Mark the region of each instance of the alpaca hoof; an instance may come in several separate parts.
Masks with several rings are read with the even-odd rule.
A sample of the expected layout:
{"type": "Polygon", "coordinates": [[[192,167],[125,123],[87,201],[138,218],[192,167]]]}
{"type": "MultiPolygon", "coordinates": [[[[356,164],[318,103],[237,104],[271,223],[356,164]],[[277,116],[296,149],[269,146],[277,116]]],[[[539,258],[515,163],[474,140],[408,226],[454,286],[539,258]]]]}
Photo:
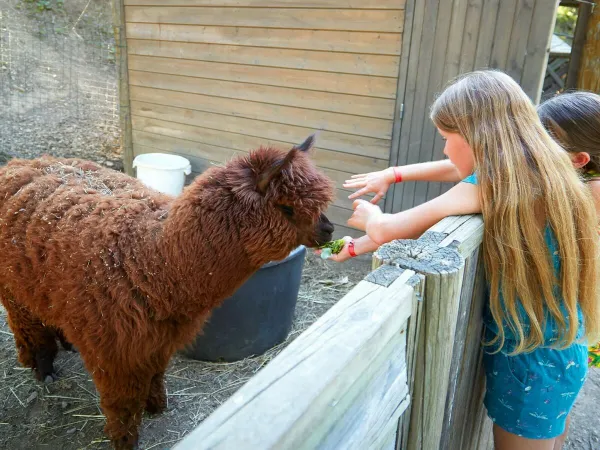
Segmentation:
{"type": "Polygon", "coordinates": [[[164,390],[157,395],[151,395],[148,399],[145,406],[145,410],[151,415],[159,414],[164,412],[166,410],[167,406],[166,394],[164,390]]]}
{"type": "Polygon", "coordinates": [[[114,449],[117,450],[134,450],[138,448],[137,443],[137,439],[135,439],[123,437],[123,438],[118,439],[114,440],[111,441],[114,449]]]}
{"type": "Polygon", "coordinates": [[[145,408],[146,412],[147,412],[151,415],[155,415],[163,413],[166,409],[166,405],[163,401],[163,403],[155,402],[148,402],[145,408]]]}

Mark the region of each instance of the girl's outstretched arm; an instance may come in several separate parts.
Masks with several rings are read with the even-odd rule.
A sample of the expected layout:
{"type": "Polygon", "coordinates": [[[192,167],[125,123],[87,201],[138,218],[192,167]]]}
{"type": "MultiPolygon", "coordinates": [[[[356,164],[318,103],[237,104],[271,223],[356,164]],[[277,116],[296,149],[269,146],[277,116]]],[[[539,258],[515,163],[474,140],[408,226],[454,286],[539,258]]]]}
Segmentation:
{"type": "Polygon", "coordinates": [[[458,182],[462,179],[453,163],[449,160],[436,161],[389,168],[385,170],[352,176],[350,180],[346,180],[343,186],[349,189],[360,189],[348,197],[354,199],[369,193],[376,193],[375,197],[370,202],[376,204],[385,194],[391,185],[397,182],[410,181],[458,182]]]}

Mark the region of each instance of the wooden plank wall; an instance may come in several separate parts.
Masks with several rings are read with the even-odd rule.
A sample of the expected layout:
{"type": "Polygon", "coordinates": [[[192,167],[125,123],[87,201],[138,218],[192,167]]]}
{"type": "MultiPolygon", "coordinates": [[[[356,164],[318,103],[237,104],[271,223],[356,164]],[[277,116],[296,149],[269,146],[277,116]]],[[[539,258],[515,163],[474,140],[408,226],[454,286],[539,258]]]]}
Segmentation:
{"type": "Polygon", "coordinates": [[[191,160],[194,174],[200,173],[212,164],[221,164],[236,154],[267,144],[288,148],[302,141],[316,130],[320,130],[314,157],[317,163],[338,184],[337,199],[327,214],[338,227],[338,233],[357,233],[343,227],[351,213],[351,203],[341,185],[352,174],[386,168],[389,163],[404,15],[404,0],[125,0],[125,10],[133,147],[135,155],[157,151],[181,154],[191,160]]]}
{"type": "Polygon", "coordinates": [[[600,2],[596,1],[596,5],[592,10],[587,26],[586,40],[584,46],[583,53],[579,70],[579,78],[577,88],[594,92],[600,93],[600,2]]]}
{"type": "MultiPolygon", "coordinates": [[[[550,35],[553,28],[558,0],[408,0],[405,9],[406,18],[404,31],[405,39],[400,70],[400,95],[404,103],[404,117],[395,136],[391,163],[401,165],[444,159],[442,142],[429,118],[429,108],[438,92],[442,90],[447,81],[462,73],[482,68],[498,68],[504,70],[517,80],[534,101],[539,101],[549,48],[550,35]]],[[[396,212],[410,208],[438,196],[453,185],[446,183],[402,183],[395,186],[388,196],[385,207],[387,211],[396,212]]]]}

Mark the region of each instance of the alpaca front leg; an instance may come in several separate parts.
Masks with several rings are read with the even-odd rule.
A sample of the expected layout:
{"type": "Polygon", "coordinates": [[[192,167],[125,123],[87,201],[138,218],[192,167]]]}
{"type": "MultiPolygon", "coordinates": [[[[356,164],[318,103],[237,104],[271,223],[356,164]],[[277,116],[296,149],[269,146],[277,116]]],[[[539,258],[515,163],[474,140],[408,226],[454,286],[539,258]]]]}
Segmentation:
{"type": "Polygon", "coordinates": [[[167,405],[166,388],[164,382],[164,372],[161,372],[154,375],[151,381],[150,390],[145,409],[149,414],[157,414],[161,413],[166,409],[167,405]]]}
{"type": "Polygon", "coordinates": [[[2,302],[7,312],[8,324],[13,332],[19,360],[22,365],[33,369],[36,377],[39,381],[52,382],[58,378],[54,370],[53,363],[58,350],[53,332],[24,307],[19,304],[3,290],[2,295],[2,302]]]}
{"type": "Polygon", "coordinates": [[[150,387],[151,375],[146,376],[139,373],[131,374],[103,372],[101,376],[95,371],[94,381],[100,394],[100,404],[106,418],[105,432],[116,450],[131,450],[135,448],[138,440],[138,432],[150,387]]]}

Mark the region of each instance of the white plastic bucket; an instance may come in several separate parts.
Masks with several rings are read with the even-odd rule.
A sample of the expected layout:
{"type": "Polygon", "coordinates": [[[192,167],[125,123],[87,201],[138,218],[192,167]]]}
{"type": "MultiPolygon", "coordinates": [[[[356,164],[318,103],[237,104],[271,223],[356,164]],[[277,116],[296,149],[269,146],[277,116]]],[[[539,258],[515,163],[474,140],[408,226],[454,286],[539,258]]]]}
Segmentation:
{"type": "Polygon", "coordinates": [[[188,159],[177,155],[158,153],[150,153],[137,156],[133,162],[133,167],[137,169],[137,178],[141,180],[145,185],[158,191],[175,196],[179,195],[182,192],[185,181],[185,176],[191,174],[191,165],[188,159]]]}

